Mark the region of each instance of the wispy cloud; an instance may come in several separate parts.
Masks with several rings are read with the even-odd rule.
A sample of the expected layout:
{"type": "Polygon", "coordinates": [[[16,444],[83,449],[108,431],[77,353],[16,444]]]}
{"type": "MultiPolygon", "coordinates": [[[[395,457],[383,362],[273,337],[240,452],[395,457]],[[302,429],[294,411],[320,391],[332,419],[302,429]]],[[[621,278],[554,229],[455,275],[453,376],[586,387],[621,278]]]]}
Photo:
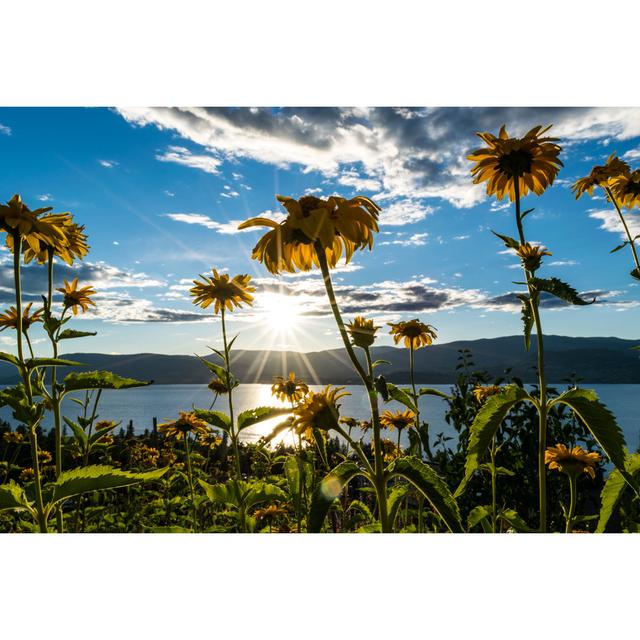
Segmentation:
{"type": "Polygon", "coordinates": [[[163,162],[170,162],[198,169],[217,176],[220,172],[220,166],[223,162],[219,158],[213,155],[195,154],[185,147],[175,146],[170,146],[167,150],[156,155],[156,159],[163,162]]]}
{"type": "MultiPolygon", "coordinates": [[[[219,222],[204,214],[198,213],[166,213],[164,216],[178,222],[194,225],[202,226],[222,234],[234,234],[259,230],[255,227],[247,229],[239,230],[238,226],[243,220],[237,219],[229,220],[225,222],[219,222]]],[[[256,217],[265,217],[279,222],[285,217],[284,214],[268,210],[256,217]]]]}
{"type": "Polygon", "coordinates": [[[9,136],[12,135],[12,129],[9,127],[0,123],[0,135],[5,135],[9,136]]]}
{"type": "Polygon", "coordinates": [[[98,162],[102,167],[109,169],[113,168],[119,164],[116,160],[99,159],[98,162]]]}
{"type": "Polygon", "coordinates": [[[428,233],[418,233],[414,234],[408,238],[402,238],[391,241],[384,241],[379,244],[383,245],[388,245],[411,246],[423,246],[427,244],[428,233]]]}
{"type": "Polygon", "coordinates": [[[38,201],[47,202],[53,200],[53,196],[48,193],[44,193],[46,194],[41,194],[37,196],[38,201]]]}
{"type": "MultiPolygon", "coordinates": [[[[606,210],[589,210],[589,217],[601,221],[600,228],[613,233],[617,233],[622,239],[627,239],[626,233],[617,213],[615,210],[604,209],[606,210]]],[[[626,221],[632,235],[633,236],[640,234],[640,220],[632,216],[626,216],[626,221]]]]}

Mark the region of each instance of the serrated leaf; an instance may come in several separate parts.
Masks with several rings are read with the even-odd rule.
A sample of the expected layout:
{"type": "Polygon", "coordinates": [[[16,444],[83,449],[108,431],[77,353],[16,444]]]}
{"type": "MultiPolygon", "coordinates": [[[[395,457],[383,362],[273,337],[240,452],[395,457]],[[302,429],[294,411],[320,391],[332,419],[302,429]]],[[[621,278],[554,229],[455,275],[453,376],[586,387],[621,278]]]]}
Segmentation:
{"type": "Polygon", "coordinates": [[[88,442],[88,438],[87,434],[82,427],[67,417],[68,416],[63,416],[65,423],[71,428],[73,433],[75,437],[82,445],[83,449],[87,446],[88,442]]]}
{"type": "MultiPolygon", "coordinates": [[[[227,379],[227,372],[225,368],[221,366],[211,362],[204,358],[196,354],[196,357],[213,373],[219,378],[224,381],[228,380],[227,379]]],[[[231,387],[234,388],[239,385],[239,381],[237,379],[233,374],[229,372],[229,382],[231,387]]]]}
{"type": "Polygon", "coordinates": [[[73,391],[95,389],[125,389],[146,386],[152,384],[153,381],[140,381],[135,379],[123,377],[108,371],[90,371],[86,372],[74,373],[69,374],[64,378],[63,385],[65,394],[73,391]]]}
{"type": "Polygon", "coordinates": [[[90,465],[85,467],[62,472],[57,481],[50,486],[52,490],[50,504],[54,504],[73,496],[88,492],[124,487],[161,478],[167,471],[169,467],[142,473],[136,473],[125,471],[105,465],[90,465]]]}
{"type": "Polygon", "coordinates": [[[357,475],[364,475],[362,469],[352,462],[348,461],[339,464],[319,483],[314,492],[312,497],[309,515],[309,531],[315,533],[320,532],[326,516],[335,499],[340,495],[346,485],[357,475]]]}
{"type": "Polygon", "coordinates": [[[605,405],[600,402],[595,391],[587,389],[571,389],[566,391],[552,401],[549,406],[559,403],[569,406],[585,424],[597,442],[615,466],[624,472],[625,458],[625,441],[623,433],[614,416],[605,405]]]}
{"type": "Polygon", "coordinates": [[[378,366],[382,365],[383,364],[391,365],[392,364],[390,361],[382,359],[378,359],[372,363],[372,369],[374,369],[378,366]]]}
{"type": "Polygon", "coordinates": [[[521,309],[521,318],[523,325],[523,331],[525,348],[528,352],[530,348],[530,341],[532,329],[534,324],[534,320],[532,312],[530,298],[525,294],[518,294],[518,298],[520,299],[522,304],[521,309]]]}
{"type": "Polygon", "coordinates": [[[66,329],[60,333],[57,337],[58,340],[73,339],[77,338],[93,336],[97,335],[97,332],[93,332],[79,331],[70,329],[66,329]]]}
{"type": "Polygon", "coordinates": [[[17,357],[5,352],[0,352],[0,361],[4,361],[8,362],[12,364],[18,368],[21,366],[17,357]]]}
{"type": "Polygon", "coordinates": [[[543,291],[552,295],[570,304],[583,306],[592,304],[596,301],[595,297],[592,301],[587,301],[580,297],[577,291],[568,284],[555,277],[546,279],[532,277],[530,280],[531,285],[539,292],[543,291]]]}
{"type": "Polygon", "coordinates": [[[418,391],[418,395],[421,396],[426,395],[437,396],[448,400],[452,397],[444,392],[443,392],[433,388],[420,388],[418,391]]]}
{"type": "Polygon", "coordinates": [[[239,432],[253,425],[275,417],[291,413],[291,408],[273,407],[260,407],[244,411],[238,415],[237,423],[239,432]]]}
{"type": "Polygon", "coordinates": [[[480,523],[483,520],[491,517],[492,514],[491,507],[482,505],[478,505],[470,511],[467,520],[467,525],[469,530],[470,530],[480,523]]]}
{"type": "Polygon", "coordinates": [[[403,501],[409,490],[410,485],[402,483],[394,486],[387,499],[387,513],[390,526],[393,528],[398,512],[403,501]]]}
{"type": "Polygon", "coordinates": [[[7,483],[0,485],[0,511],[7,510],[27,510],[33,513],[33,510],[28,500],[23,488],[12,480],[7,483]]]}
{"type": "Polygon", "coordinates": [[[39,367],[52,366],[81,366],[82,363],[67,360],[58,358],[33,358],[25,361],[26,368],[30,370],[39,367]]]}
{"type": "Polygon", "coordinates": [[[389,474],[402,476],[417,488],[424,496],[452,533],[460,533],[464,531],[458,506],[445,482],[431,467],[414,456],[400,458],[391,463],[388,469],[389,474]]]}
{"type": "MultiPolygon", "coordinates": [[[[618,469],[613,469],[606,481],[601,493],[601,507],[596,532],[602,534],[605,530],[608,522],[615,508],[619,502],[623,492],[628,483],[625,479],[623,475],[618,469]]],[[[625,465],[626,472],[633,478],[637,477],[640,472],[640,453],[631,454],[626,460],[625,465]]]]}
{"type": "Polygon", "coordinates": [[[495,434],[511,409],[520,402],[531,399],[527,391],[515,385],[504,386],[501,392],[488,398],[478,412],[469,430],[470,436],[465,465],[465,475],[454,495],[458,497],[463,493],[470,478],[479,466],[481,457],[488,449],[495,434]]]}
{"type": "Polygon", "coordinates": [[[401,403],[412,411],[412,412],[417,413],[417,409],[413,401],[408,393],[404,390],[391,383],[387,383],[387,389],[388,395],[390,400],[394,400],[401,403]]]}
{"type": "Polygon", "coordinates": [[[199,419],[203,420],[209,424],[228,433],[231,431],[231,422],[229,416],[222,412],[213,410],[206,410],[197,408],[193,411],[199,419]]]}
{"type": "Polygon", "coordinates": [[[520,515],[514,509],[507,509],[499,511],[498,518],[506,522],[517,531],[525,533],[534,533],[537,531],[529,527],[520,515]]]}
{"type": "Polygon", "coordinates": [[[518,241],[508,236],[500,234],[492,230],[491,232],[498,238],[503,241],[504,245],[508,248],[516,250],[518,249],[520,245],[518,241]]]}

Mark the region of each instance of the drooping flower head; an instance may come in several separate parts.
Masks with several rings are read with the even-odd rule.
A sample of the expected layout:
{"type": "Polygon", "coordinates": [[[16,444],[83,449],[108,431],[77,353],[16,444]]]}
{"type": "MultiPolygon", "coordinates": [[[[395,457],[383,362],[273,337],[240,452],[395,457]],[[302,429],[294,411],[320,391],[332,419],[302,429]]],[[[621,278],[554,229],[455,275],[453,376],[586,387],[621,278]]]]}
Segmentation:
{"type": "Polygon", "coordinates": [[[640,168],[633,171],[621,174],[611,179],[610,184],[611,190],[621,205],[629,208],[640,207],[640,168]]]}
{"type": "Polygon", "coordinates": [[[585,193],[593,196],[593,191],[596,186],[606,187],[610,184],[611,179],[623,174],[628,174],[629,170],[629,165],[617,157],[613,152],[608,158],[604,165],[598,165],[594,166],[588,176],[578,179],[571,188],[574,193],[577,200],[585,193]]]}
{"type": "Polygon", "coordinates": [[[476,399],[480,403],[485,402],[488,398],[502,392],[502,387],[495,385],[481,386],[483,385],[478,385],[473,389],[473,393],[476,399]]]}
{"type": "Polygon", "coordinates": [[[373,247],[374,232],[379,231],[377,222],[380,209],[372,200],[363,196],[357,196],[349,200],[338,196],[332,196],[325,200],[312,196],[304,196],[299,199],[276,195],[288,213],[287,218],[281,223],[265,218],[252,218],[239,225],[239,230],[255,226],[264,226],[272,228],[258,242],[252,251],[252,258],[263,263],[270,272],[276,274],[283,272],[308,271],[319,265],[316,250],[316,244],[323,248],[329,267],[335,267],[344,252],[345,264],[349,262],[355,250],[373,247]]]}
{"type": "Polygon", "coordinates": [[[587,452],[579,446],[576,446],[571,449],[562,444],[557,444],[556,446],[547,448],[545,452],[545,464],[548,464],[550,469],[555,469],[568,475],[577,475],[582,472],[587,473],[592,479],[595,478],[595,473],[594,468],[600,460],[600,455],[596,452],[587,452]]]}
{"type": "Polygon", "coordinates": [[[264,522],[271,523],[279,517],[286,515],[287,511],[283,508],[276,505],[269,505],[269,506],[256,510],[254,514],[254,518],[259,522],[264,522]]]}
{"type": "Polygon", "coordinates": [[[388,439],[382,438],[380,441],[382,456],[385,462],[389,463],[402,456],[402,449],[397,444],[392,441],[388,439]]]}
{"type": "Polygon", "coordinates": [[[391,430],[396,429],[400,431],[406,428],[415,426],[415,414],[407,408],[405,411],[397,411],[393,413],[387,409],[380,417],[380,421],[381,425],[391,430]]]}
{"type": "Polygon", "coordinates": [[[526,241],[525,243],[520,245],[516,251],[516,254],[520,257],[525,268],[529,271],[534,272],[541,266],[542,258],[544,256],[551,256],[552,254],[546,250],[546,248],[539,245],[532,245],[526,241]]]}
{"type": "Polygon", "coordinates": [[[540,196],[553,182],[563,164],[559,158],[561,147],[556,143],[558,138],[542,137],[551,127],[536,126],[520,138],[512,138],[508,136],[505,126],[502,126],[497,137],[488,132],[476,134],[488,145],[472,152],[467,158],[476,163],[471,171],[474,177],[474,183],[487,182],[486,192],[489,196],[494,195],[501,201],[507,194],[512,202],[516,200],[516,183],[520,196],[526,196],[530,191],[540,196]]]}
{"type": "Polygon", "coordinates": [[[376,338],[376,333],[381,327],[374,325],[374,321],[371,319],[367,319],[362,316],[357,316],[345,326],[350,335],[353,343],[355,345],[362,348],[368,348],[373,344],[376,338]]]}
{"type": "Polygon", "coordinates": [[[390,334],[392,335],[396,345],[402,340],[405,347],[408,348],[418,349],[422,347],[431,345],[437,336],[435,327],[421,322],[417,319],[407,321],[403,321],[396,323],[387,323],[391,328],[390,334]]]}
{"type": "Polygon", "coordinates": [[[78,289],[78,278],[75,278],[70,284],[64,279],[64,287],[55,289],[63,294],[63,305],[65,310],[71,308],[74,315],[77,315],[79,306],[82,313],[86,312],[90,306],[96,306],[95,302],[90,298],[97,293],[92,286],[86,286],[78,289]]]}
{"type": "Polygon", "coordinates": [[[251,277],[245,274],[239,274],[232,278],[227,274],[219,274],[216,269],[212,269],[212,276],[200,276],[204,281],[193,280],[195,286],[190,289],[190,293],[194,298],[193,303],[205,309],[214,303],[214,313],[217,314],[224,309],[231,311],[245,304],[252,306],[253,300],[251,293],[255,292],[256,288],[250,285],[251,277]]]}
{"type": "MultiPolygon", "coordinates": [[[[32,324],[42,321],[42,317],[43,309],[38,309],[31,314],[30,311],[33,303],[31,302],[24,306],[22,317],[22,331],[25,332],[30,328],[32,324]]],[[[18,316],[17,309],[12,306],[2,314],[0,314],[0,332],[10,327],[17,331],[18,321],[18,316]]]]}
{"type": "Polygon", "coordinates": [[[271,394],[281,401],[298,402],[309,392],[309,388],[307,384],[301,380],[297,379],[294,372],[290,372],[288,378],[284,378],[280,376],[276,377],[274,383],[271,388],[271,394]]]}
{"type": "Polygon", "coordinates": [[[164,435],[167,439],[183,440],[188,434],[192,434],[194,437],[207,435],[211,429],[207,423],[197,417],[194,412],[180,412],[180,417],[176,420],[158,425],[158,432],[164,435]]]}
{"type": "Polygon", "coordinates": [[[304,400],[295,408],[292,428],[299,434],[309,433],[313,428],[325,431],[337,428],[339,424],[339,406],[336,402],[341,398],[351,394],[343,391],[344,387],[332,387],[328,385],[325,389],[319,392],[310,391],[304,400]]]}
{"type": "Polygon", "coordinates": [[[207,384],[208,388],[214,393],[220,395],[224,395],[229,393],[229,387],[226,382],[226,381],[216,376],[207,384]]]}

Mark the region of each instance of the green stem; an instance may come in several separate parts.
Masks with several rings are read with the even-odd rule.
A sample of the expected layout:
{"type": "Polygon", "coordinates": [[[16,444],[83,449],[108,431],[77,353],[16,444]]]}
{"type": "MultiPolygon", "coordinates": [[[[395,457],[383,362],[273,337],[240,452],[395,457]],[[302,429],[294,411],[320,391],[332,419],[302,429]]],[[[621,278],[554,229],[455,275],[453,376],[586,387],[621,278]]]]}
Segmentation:
{"type": "Polygon", "coordinates": [[[491,459],[492,467],[491,471],[492,493],[492,532],[497,534],[497,482],[496,459],[496,440],[495,436],[492,440],[491,453],[491,459]]]}
{"type": "Polygon", "coordinates": [[[575,473],[569,474],[570,496],[570,503],[569,512],[566,519],[566,524],[565,533],[571,533],[572,531],[573,519],[575,515],[576,506],[577,502],[577,478],[575,473]]]}
{"type": "MultiPolygon", "coordinates": [[[[14,244],[14,282],[16,301],[17,323],[17,349],[21,375],[24,383],[28,404],[33,407],[33,400],[30,373],[25,367],[23,349],[22,304],[21,275],[20,271],[21,263],[22,239],[19,233],[15,232],[13,236],[14,244]]],[[[38,423],[29,425],[29,436],[34,475],[35,501],[38,524],[41,533],[47,533],[47,523],[43,500],[38,455],[38,448],[36,428],[38,423]]]]}
{"type": "Polygon", "coordinates": [[[189,487],[191,499],[192,515],[192,524],[194,532],[198,530],[196,507],[193,479],[191,460],[191,452],[190,448],[189,435],[185,433],[185,442],[187,467],[189,487]]]}
{"type": "Polygon", "coordinates": [[[634,261],[639,274],[640,276],[640,263],[633,238],[619,206],[614,196],[609,187],[603,186],[604,190],[611,201],[614,205],[627,236],[630,248],[632,252],[634,261]]]}
{"type": "MultiPolygon", "coordinates": [[[[538,465],[539,487],[540,532],[547,532],[547,503],[545,455],[547,431],[547,393],[545,377],[544,348],[543,334],[538,305],[538,295],[531,282],[533,274],[523,266],[526,278],[529,295],[530,305],[536,329],[537,343],[537,362],[539,385],[539,406],[537,407],[539,416],[538,432],[538,465]]],[[[515,178],[514,182],[516,219],[520,242],[525,245],[525,239],[520,208],[519,180],[515,178]]]]}
{"type": "Polygon", "coordinates": [[[378,504],[381,529],[383,533],[391,531],[388,521],[387,510],[387,496],[381,447],[379,412],[376,392],[373,386],[373,371],[369,349],[364,350],[366,355],[368,374],[358,360],[349,339],[337,302],[324,249],[320,243],[316,241],[314,248],[322,274],[325,287],[332,311],[346,350],[367,391],[372,415],[372,426],[374,435],[375,481],[375,487],[378,504]]]}

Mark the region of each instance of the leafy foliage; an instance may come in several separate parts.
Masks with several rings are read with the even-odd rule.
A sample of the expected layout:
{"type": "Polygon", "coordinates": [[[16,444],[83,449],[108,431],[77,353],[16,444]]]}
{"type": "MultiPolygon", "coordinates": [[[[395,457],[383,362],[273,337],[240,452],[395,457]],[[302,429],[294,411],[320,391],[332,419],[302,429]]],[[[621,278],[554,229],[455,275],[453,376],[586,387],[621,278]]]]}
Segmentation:
{"type": "Polygon", "coordinates": [[[530,281],[537,291],[542,292],[546,292],[572,305],[589,305],[595,303],[595,298],[590,301],[584,300],[573,287],[555,277],[547,279],[535,278],[530,281]]]}
{"type": "Polygon", "coordinates": [[[140,381],[130,378],[123,377],[108,371],[90,371],[88,372],[72,373],[67,375],[64,379],[64,394],[68,393],[72,391],[92,389],[126,389],[150,385],[153,381],[140,381]]]}

